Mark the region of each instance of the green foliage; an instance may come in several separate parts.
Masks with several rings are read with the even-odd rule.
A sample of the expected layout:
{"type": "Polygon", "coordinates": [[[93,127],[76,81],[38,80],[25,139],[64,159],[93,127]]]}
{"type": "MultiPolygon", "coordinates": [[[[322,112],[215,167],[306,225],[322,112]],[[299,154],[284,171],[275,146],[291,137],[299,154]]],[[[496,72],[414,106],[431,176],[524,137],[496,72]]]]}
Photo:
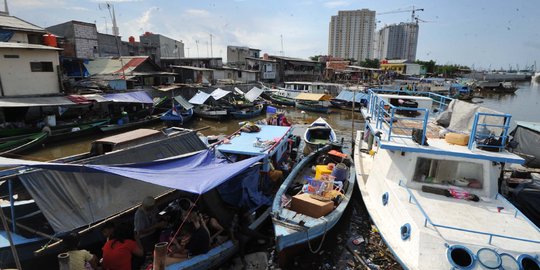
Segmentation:
{"type": "Polygon", "coordinates": [[[365,59],[365,60],[360,62],[360,66],[370,68],[380,68],[380,60],[378,59],[365,59]]]}
{"type": "Polygon", "coordinates": [[[441,65],[437,65],[435,61],[433,60],[425,61],[417,60],[416,63],[422,65],[426,68],[426,72],[429,74],[441,75],[445,77],[450,77],[455,76],[457,75],[465,70],[470,70],[470,68],[466,66],[451,64],[441,65]]]}
{"type": "Polygon", "coordinates": [[[421,65],[425,67],[427,73],[435,73],[436,69],[436,62],[432,60],[428,61],[425,61],[417,60],[416,63],[421,65]]]}

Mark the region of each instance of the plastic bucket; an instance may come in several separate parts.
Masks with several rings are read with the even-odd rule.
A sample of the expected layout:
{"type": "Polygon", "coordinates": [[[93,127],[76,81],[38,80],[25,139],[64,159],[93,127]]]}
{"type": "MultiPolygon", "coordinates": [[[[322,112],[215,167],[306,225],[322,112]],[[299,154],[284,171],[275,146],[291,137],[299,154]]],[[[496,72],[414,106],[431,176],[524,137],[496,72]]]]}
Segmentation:
{"type": "Polygon", "coordinates": [[[343,163],[337,163],[332,171],[331,175],[335,177],[335,181],[341,181],[341,182],[347,179],[347,175],[348,167],[343,163]]]}

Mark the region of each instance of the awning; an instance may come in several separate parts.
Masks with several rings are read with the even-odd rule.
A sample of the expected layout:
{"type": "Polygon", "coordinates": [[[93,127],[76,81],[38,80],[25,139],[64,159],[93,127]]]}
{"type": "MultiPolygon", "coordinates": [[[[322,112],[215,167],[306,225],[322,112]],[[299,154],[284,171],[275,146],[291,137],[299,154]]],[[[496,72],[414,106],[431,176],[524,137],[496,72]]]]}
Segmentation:
{"type": "Polygon", "coordinates": [[[236,86],[234,89],[235,92],[241,95],[242,95],[246,94],[238,88],[236,86]]]}
{"type": "Polygon", "coordinates": [[[250,158],[234,163],[230,163],[223,159],[217,159],[211,150],[205,150],[186,157],[184,155],[171,158],[144,163],[116,166],[108,166],[104,165],[52,163],[32,161],[4,158],[0,158],[0,167],[24,166],[59,171],[91,173],[104,173],[122,176],[161,186],[185,191],[197,194],[202,194],[214,188],[222,183],[239,174],[244,170],[265,157],[265,155],[261,155],[250,158]]]}
{"type": "Polygon", "coordinates": [[[113,94],[106,94],[102,96],[106,99],[106,100],[114,102],[129,103],[144,103],[153,104],[153,101],[151,97],[144,91],[140,91],[136,92],[119,93],[113,94]]]}
{"type": "Polygon", "coordinates": [[[208,98],[212,96],[211,95],[204,92],[199,92],[189,100],[189,103],[197,105],[201,105],[205,103],[208,98]]]}
{"type": "Polygon", "coordinates": [[[251,102],[255,101],[255,100],[265,91],[261,89],[256,87],[253,87],[252,89],[245,94],[245,98],[251,102]]]}
{"type": "Polygon", "coordinates": [[[81,95],[68,95],[67,98],[73,102],[79,104],[89,104],[93,103],[92,101],[81,95]]]}
{"type": "Polygon", "coordinates": [[[342,90],[339,94],[335,99],[342,100],[349,102],[353,102],[353,98],[355,102],[360,102],[363,100],[367,100],[368,96],[368,94],[361,92],[356,92],[346,90],[342,90]]]}
{"type": "Polygon", "coordinates": [[[232,92],[228,91],[227,91],[220,88],[216,88],[210,95],[216,100],[218,100],[224,97],[230,93],[232,92]]]}
{"type": "Polygon", "coordinates": [[[305,93],[301,93],[295,97],[293,98],[299,100],[320,101],[327,101],[331,99],[331,96],[324,94],[305,93]]]}
{"type": "Polygon", "coordinates": [[[178,96],[174,97],[175,101],[179,103],[184,109],[188,110],[194,107],[193,105],[186,100],[181,96],[178,96]]]}
{"type": "Polygon", "coordinates": [[[111,102],[102,96],[98,94],[87,94],[82,96],[89,100],[91,100],[95,101],[99,103],[106,102],[111,102]]]}
{"type": "Polygon", "coordinates": [[[53,97],[22,97],[4,98],[0,98],[0,107],[32,107],[53,106],[58,106],[77,105],[73,102],[67,98],[63,96],[55,96],[53,97]]]}

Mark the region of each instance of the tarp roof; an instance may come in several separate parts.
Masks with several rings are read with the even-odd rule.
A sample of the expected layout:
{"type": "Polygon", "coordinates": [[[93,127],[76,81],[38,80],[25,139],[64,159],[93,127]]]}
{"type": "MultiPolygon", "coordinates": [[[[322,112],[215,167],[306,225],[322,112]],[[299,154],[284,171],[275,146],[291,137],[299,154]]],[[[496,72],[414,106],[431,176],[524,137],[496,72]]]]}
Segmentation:
{"type": "MultiPolygon", "coordinates": [[[[126,75],[132,75],[128,73],[132,73],[137,67],[146,61],[150,57],[146,56],[123,56],[119,57],[97,58],[84,64],[88,71],[90,75],[99,75],[118,74],[122,75],[126,72],[126,75]]],[[[156,71],[158,70],[156,67],[156,71]]]]}
{"type": "Polygon", "coordinates": [[[255,100],[265,91],[261,89],[256,87],[253,87],[252,89],[245,94],[245,98],[251,102],[255,101],[255,100]]]}
{"type": "Polygon", "coordinates": [[[199,92],[189,100],[189,103],[197,105],[201,105],[205,103],[208,98],[212,96],[211,95],[207,93],[203,92],[199,92]]]}
{"type": "Polygon", "coordinates": [[[99,140],[94,141],[94,143],[109,143],[116,144],[134,140],[162,133],[158,130],[147,129],[141,128],[142,129],[138,129],[111,136],[99,139],[99,140]]]}
{"type": "Polygon", "coordinates": [[[224,97],[230,93],[232,92],[228,91],[227,91],[220,88],[216,88],[210,95],[216,100],[218,100],[224,97]]]}
{"type": "Polygon", "coordinates": [[[0,98],[0,107],[31,107],[52,106],[62,106],[73,105],[77,104],[73,102],[67,98],[63,96],[54,96],[52,97],[20,97],[4,98],[0,98]]]}
{"type": "Polygon", "coordinates": [[[194,107],[193,105],[186,100],[181,96],[177,96],[173,98],[185,109],[188,110],[194,107]]]}
{"type": "Polygon", "coordinates": [[[135,92],[120,93],[110,94],[106,94],[102,96],[106,99],[106,100],[114,102],[135,103],[144,103],[153,104],[153,101],[151,97],[144,91],[139,91],[135,92]]]}
{"type": "Polygon", "coordinates": [[[213,69],[197,67],[189,66],[184,66],[172,65],[171,67],[175,68],[186,69],[198,71],[213,71],[213,69]]]}
{"type": "Polygon", "coordinates": [[[516,121],[516,124],[519,126],[521,126],[534,131],[539,132],[540,132],[540,122],[532,122],[520,121],[516,121]]]}
{"type": "Polygon", "coordinates": [[[208,191],[240,173],[245,169],[262,159],[264,155],[257,156],[233,163],[229,163],[224,159],[217,159],[211,150],[204,150],[189,156],[180,156],[151,162],[117,166],[96,165],[88,164],[68,164],[40,162],[5,158],[0,158],[0,167],[25,166],[59,171],[78,172],[96,173],[98,172],[122,176],[161,186],[185,191],[197,194],[202,194],[208,191]]]}
{"type": "Polygon", "coordinates": [[[360,102],[361,100],[365,100],[368,98],[368,94],[361,92],[356,92],[346,90],[342,90],[335,99],[349,101],[347,102],[352,102],[354,97],[354,101],[356,102],[360,102]]]}
{"type": "Polygon", "coordinates": [[[102,96],[98,94],[84,94],[86,95],[81,95],[87,99],[92,100],[93,100],[99,103],[104,102],[111,102],[102,96]]]}
{"type": "Polygon", "coordinates": [[[67,98],[73,102],[79,104],[89,104],[93,103],[93,101],[88,99],[85,97],[81,95],[68,95],[67,98]]]}
{"type": "Polygon", "coordinates": [[[301,93],[294,98],[294,99],[303,100],[317,101],[321,101],[330,100],[331,98],[331,96],[324,94],[306,93],[301,93]]]}

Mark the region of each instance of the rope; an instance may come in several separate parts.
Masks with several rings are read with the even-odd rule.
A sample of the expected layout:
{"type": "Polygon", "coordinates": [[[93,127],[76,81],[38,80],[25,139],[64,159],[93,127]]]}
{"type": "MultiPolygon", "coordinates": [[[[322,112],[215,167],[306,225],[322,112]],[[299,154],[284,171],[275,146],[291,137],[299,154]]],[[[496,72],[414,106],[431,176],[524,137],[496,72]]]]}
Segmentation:
{"type": "Polygon", "coordinates": [[[324,219],[325,223],[325,226],[323,235],[318,247],[316,250],[313,250],[311,243],[309,239],[309,229],[306,230],[307,239],[308,247],[311,253],[315,254],[319,252],[322,247],[322,246],[324,242],[327,231],[327,221],[328,220],[324,219]]]}
{"type": "MultiPolygon", "coordinates": [[[[182,222],[177,230],[173,236],[172,240],[173,239],[177,239],[176,238],[181,230],[183,226],[189,217],[193,209],[196,205],[198,201],[201,196],[200,193],[197,198],[194,203],[193,203],[188,211],[186,216],[182,221],[182,222]]],[[[170,245],[171,245],[173,241],[170,241],[167,246],[167,250],[170,250],[170,245]]]]}

